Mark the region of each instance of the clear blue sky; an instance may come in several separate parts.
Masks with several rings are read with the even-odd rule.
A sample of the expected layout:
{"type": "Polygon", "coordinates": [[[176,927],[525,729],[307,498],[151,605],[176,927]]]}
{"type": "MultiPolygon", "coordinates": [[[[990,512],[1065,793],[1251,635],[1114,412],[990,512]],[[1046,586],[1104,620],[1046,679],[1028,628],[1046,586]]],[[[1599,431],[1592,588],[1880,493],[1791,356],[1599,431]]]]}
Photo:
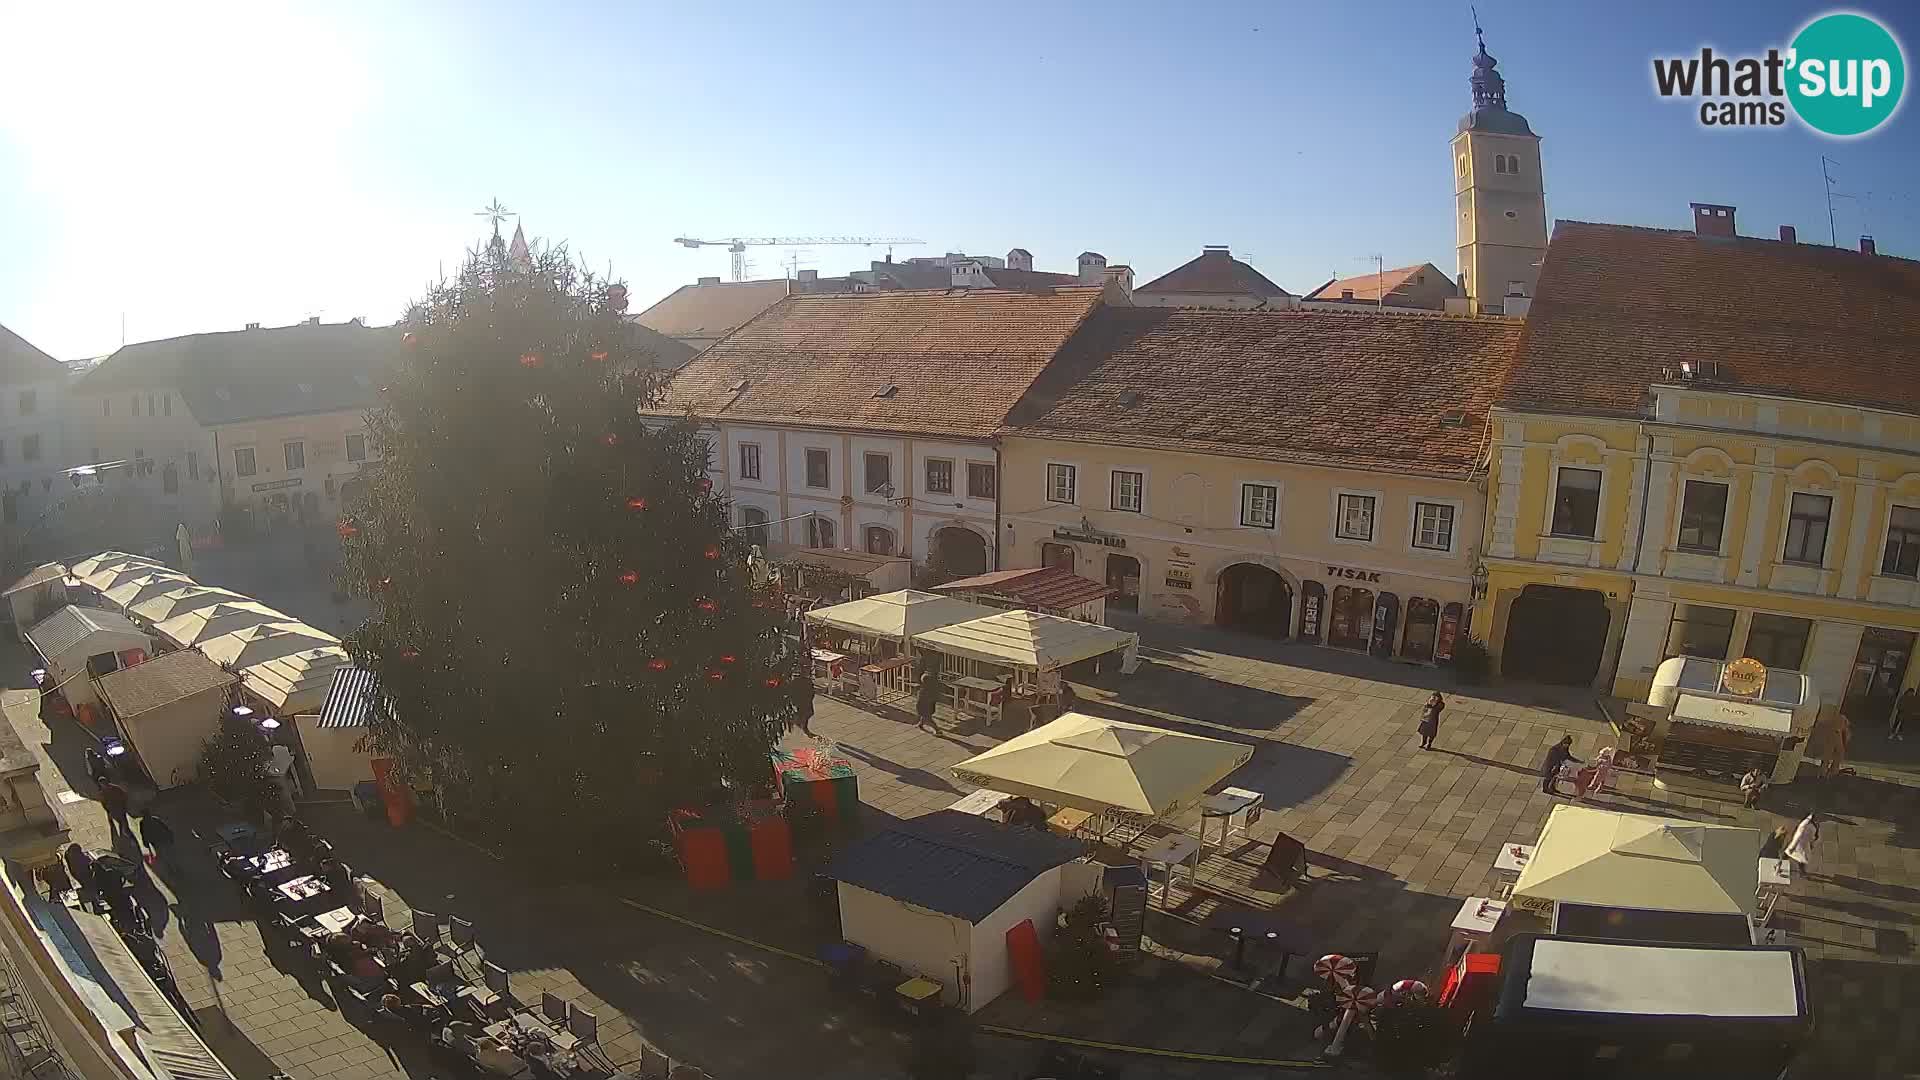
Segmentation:
{"type": "MultiPolygon", "coordinates": [[[[1143,283],[1215,242],[1230,245],[1291,291],[1371,268],[1370,255],[1453,268],[1448,140],[1469,101],[1470,22],[1465,1],[1339,4],[1046,2],[932,4],[464,2],[15,7],[9,15],[10,62],[0,66],[0,320],[63,359],[103,353],[128,340],[319,316],[389,321],[481,233],[473,211],[498,195],[538,238],[560,239],[632,283],[638,307],[702,274],[726,274],[726,253],[675,248],[675,235],[901,234],[929,241],[915,252],[1033,250],[1039,268],[1065,270],[1084,248],[1132,265],[1143,283]]],[[[1543,135],[1550,216],[1685,227],[1689,200],[1735,203],[1743,232],[1771,236],[1782,221],[1825,241],[1821,153],[1839,160],[1841,242],[1872,231],[1884,252],[1920,257],[1920,117],[1914,104],[1868,139],[1831,143],[1798,129],[1710,134],[1687,106],[1654,99],[1650,56],[1778,46],[1827,5],[1727,0],[1679,3],[1485,0],[1480,11],[1516,109],[1543,135]]],[[[1920,31],[1913,7],[1880,0],[1861,9],[1893,21],[1914,64],[1920,31]]],[[[865,264],[864,249],[816,248],[802,256],[824,275],[865,264]]],[[[758,271],[774,276],[786,251],[757,249],[758,271]]]]}

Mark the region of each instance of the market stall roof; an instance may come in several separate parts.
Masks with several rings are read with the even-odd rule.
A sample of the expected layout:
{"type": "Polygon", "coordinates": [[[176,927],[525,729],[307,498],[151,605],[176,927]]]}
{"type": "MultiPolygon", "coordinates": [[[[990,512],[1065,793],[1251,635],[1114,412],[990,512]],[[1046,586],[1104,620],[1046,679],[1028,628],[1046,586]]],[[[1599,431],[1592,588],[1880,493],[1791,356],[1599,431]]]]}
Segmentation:
{"type": "Polygon", "coordinates": [[[222,602],[187,612],[156,623],[155,630],[182,648],[261,623],[287,621],[289,617],[278,611],[252,600],[222,602]]]}
{"type": "Polygon", "coordinates": [[[372,713],[377,686],[377,679],[373,671],[351,664],[333,669],[327,695],[318,714],[317,727],[325,729],[340,729],[365,727],[372,713]]]}
{"type": "Polygon", "coordinates": [[[145,598],[131,605],[127,613],[156,623],[223,602],[248,602],[250,597],[222,588],[189,583],[167,592],[145,598]]]}
{"type": "Polygon", "coordinates": [[[1792,946],[1714,946],[1689,943],[1647,944],[1561,937],[1526,937],[1509,947],[1497,1020],[1506,1022],[1537,1011],[1555,1019],[1643,1017],[1711,1017],[1720,1020],[1798,1020],[1809,1015],[1800,955],[1792,946]]]}
{"type": "Polygon", "coordinates": [[[118,651],[122,648],[151,648],[151,639],[123,615],[104,609],[67,605],[27,631],[28,640],[42,656],[51,659],[64,655],[76,646],[97,635],[107,635],[116,639],[113,644],[90,652],[118,651]]]}
{"type": "Polygon", "coordinates": [[[962,811],[944,810],[895,823],[859,842],[836,858],[827,873],[834,879],[883,896],[975,923],[992,914],[1042,873],[1077,859],[1084,848],[1079,841],[1024,827],[1002,825],[962,811]]]}
{"type": "Polygon", "coordinates": [[[1254,751],[1247,745],[1067,711],[1051,722],[953,766],[954,776],[980,786],[1098,813],[1111,809],[1155,817],[1166,816],[1192,805],[1212,787],[1250,759],[1254,751]]]}
{"type": "Polygon", "coordinates": [[[1778,737],[1790,735],[1793,724],[1793,714],[1786,709],[1764,705],[1749,701],[1732,701],[1683,692],[1675,703],[1673,717],[1677,720],[1700,725],[1778,737]]]}
{"type": "Polygon", "coordinates": [[[1115,594],[1114,588],[1080,576],[1064,566],[1043,566],[1030,568],[992,572],[935,586],[934,591],[944,593],[985,592],[1007,597],[1038,608],[1064,609],[1115,594]]]}
{"type": "Polygon", "coordinates": [[[104,597],[124,611],[130,611],[132,604],[196,584],[190,577],[171,570],[159,570],[136,577],[125,579],[104,593],[104,597]]]}
{"type": "Polygon", "coordinates": [[[141,558],[124,563],[105,566],[80,578],[81,582],[103,594],[123,582],[158,573],[174,573],[171,568],[157,562],[141,558]]]}
{"type": "Polygon", "coordinates": [[[937,628],[995,615],[995,609],[945,596],[913,590],[901,590],[808,611],[805,616],[808,620],[848,633],[869,637],[904,640],[937,628]]]}
{"type": "Polygon", "coordinates": [[[1138,635],[1110,627],[1026,610],[1013,610],[912,635],[916,646],[996,664],[1043,670],[1050,670],[1117,650],[1137,648],[1138,635]]]}
{"type": "Polygon", "coordinates": [[[35,568],[1,592],[0,597],[9,596],[51,582],[63,579],[66,575],[68,569],[59,563],[49,562],[35,568]]]}
{"type": "Polygon", "coordinates": [[[216,637],[203,639],[198,646],[210,659],[240,669],[250,668],[287,655],[315,648],[338,645],[339,639],[321,630],[296,621],[286,620],[255,624],[216,637]]]}
{"type": "Polygon", "coordinates": [[[1604,907],[1720,914],[1754,915],[1760,835],[1758,830],[1562,805],[1553,809],[1514,891],[1514,896],[1604,907]]]}
{"type": "Polygon", "coordinates": [[[108,550],[91,557],[73,563],[69,572],[74,578],[84,578],[102,569],[107,569],[133,562],[148,563],[154,561],[147,557],[115,550],[108,550]]]}
{"type": "Polygon", "coordinates": [[[99,681],[100,691],[116,715],[124,719],[156,709],[188,696],[211,689],[231,686],[238,678],[218,664],[193,650],[178,650],[102,677],[99,681]]]}
{"type": "Polygon", "coordinates": [[[241,675],[248,689],[282,712],[298,714],[320,707],[329,691],[333,673],[351,662],[346,652],[340,645],[328,645],[303,650],[243,669],[241,675]]]}

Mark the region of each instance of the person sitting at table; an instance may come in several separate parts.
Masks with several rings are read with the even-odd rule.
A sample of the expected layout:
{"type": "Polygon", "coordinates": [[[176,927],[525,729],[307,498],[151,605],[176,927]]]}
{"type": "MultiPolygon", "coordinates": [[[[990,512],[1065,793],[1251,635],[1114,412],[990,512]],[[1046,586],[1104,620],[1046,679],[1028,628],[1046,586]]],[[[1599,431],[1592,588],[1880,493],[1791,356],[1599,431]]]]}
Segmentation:
{"type": "Polygon", "coordinates": [[[387,974],[373,950],[343,933],[335,932],[327,935],[322,946],[324,952],[333,962],[349,975],[359,980],[385,979],[387,974]]]}
{"type": "Polygon", "coordinates": [[[415,982],[428,981],[430,970],[436,963],[436,956],[431,946],[412,934],[402,936],[386,958],[388,972],[400,985],[410,985],[415,982]]]}
{"type": "Polygon", "coordinates": [[[1009,825],[1022,825],[1042,831],[1047,829],[1047,816],[1043,808],[1024,796],[1013,796],[1000,804],[1004,822],[1009,825]]]}
{"type": "Polygon", "coordinates": [[[399,945],[402,938],[401,933],[371,919],[356,916],[345,932],[351,939],[377,951],[391,949],[399,945]]]}
{"type": "Polygon", "coordinates": [[[291,814],[279,817],[274,838],[279,845],[297,858],[304,858],[310,855],[313,841],[313,836],[307,825],[291,814]]]}
{"type": "Polygon", "coordinates": [[[320,876],[328,886],[340,893],[343,901],[351,902],[353,896],[351,871],[345,864],[336,859],[329,858],[319,863],[317,868],[320,876]]]}
{"type": "Polygon", "coordinates": [[[396,1020],[417,1031],[433,1031],[449,1021],[450,1015],[445,1008],[416,1003],[407,1003],[397,993],[386,993],[380,999],[381,1012],[388,1018],[396,1020]]]}
{"type": "Polygon", "coordinates": [[[471,1022],[457,1021],[447,1026],[445,1037],[448,1045],[466,1054],[485,1071],[499,1075],[511,1076],[526,1068],[526,1062],[497,1039],[486,1035],[471,1022]]]}

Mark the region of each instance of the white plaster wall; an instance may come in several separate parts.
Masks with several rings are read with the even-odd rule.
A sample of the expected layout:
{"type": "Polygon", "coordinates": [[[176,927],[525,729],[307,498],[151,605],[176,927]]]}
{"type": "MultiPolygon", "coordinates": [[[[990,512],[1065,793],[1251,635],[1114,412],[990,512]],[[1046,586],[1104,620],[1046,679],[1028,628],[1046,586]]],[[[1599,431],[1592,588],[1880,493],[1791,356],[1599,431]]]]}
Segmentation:
{"type": "Polygon", "coordinates": [[[963,920],[921,909],[841,881],[838,885],[843,940],[865,947],[869,953],[914,973],[942,983],[944,1003],[957,1006],[962,1000],[956,970],[971,964],[972,927],[963,920]]]}
{"type": "Polygon", "coordinates": [[[1011,987],[1014,980],[1006,939],[1007,932],[1022,921],[1031,919],[1043,948],[1051,939],[1062,896],[1062,868],[1056,867],[1045,872],[1017,893],[998,909],[972,928],[972,985],[967,1007],[970,1013],[983,1008],[1011,987]]]}

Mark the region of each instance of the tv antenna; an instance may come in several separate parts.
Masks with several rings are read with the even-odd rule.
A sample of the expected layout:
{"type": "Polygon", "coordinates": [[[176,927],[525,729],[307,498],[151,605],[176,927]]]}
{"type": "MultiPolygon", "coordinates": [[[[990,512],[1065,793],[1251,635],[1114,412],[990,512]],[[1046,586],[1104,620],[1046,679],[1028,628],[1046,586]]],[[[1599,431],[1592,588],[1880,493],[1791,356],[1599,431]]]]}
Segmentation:
{"type": "Polygon", "coordinates": [[[1854,199],[1854,195],[1833,191],[1834,179],[1829,168],[1841,164],[1822,154],[1821,160],[1830,230],[1830,246],[1837,246],[1837,230],[1835,222],[1834,199],[1854,199]]]}

